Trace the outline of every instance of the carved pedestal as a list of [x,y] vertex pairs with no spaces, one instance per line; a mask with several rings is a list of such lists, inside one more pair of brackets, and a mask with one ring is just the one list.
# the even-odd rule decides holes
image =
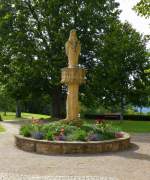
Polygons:
[[68,87],[67,98],[66,107],[67,111],[67,115],[66,119],[69,120],[74,120],[78,118],[79,110],[78,94],[79,90],[79,86],[80,84],[85,82],[85,69],[77,67],[73,67],[75,68],[63,68],[62,71],[62,78],[61,83],[63,83],[67,85]]

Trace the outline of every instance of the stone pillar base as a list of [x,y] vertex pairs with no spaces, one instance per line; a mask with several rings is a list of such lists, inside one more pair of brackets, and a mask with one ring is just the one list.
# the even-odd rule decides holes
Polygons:
[[62,78],[61,83],[63,83],[67,85],[68,86],[67,99],[66,103],[67,115],[66,119],[69,120],[76,120],[78,118],[79,112],[79,105],[78,98],[79,86],[81,83],[85,83],[85,73],[86,73],[85,69],[77,67],[73,67],[71,68],[63,68],[62,71]]

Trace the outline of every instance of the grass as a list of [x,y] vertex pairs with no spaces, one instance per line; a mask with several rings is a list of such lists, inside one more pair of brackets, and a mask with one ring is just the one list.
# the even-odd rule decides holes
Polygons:
[[[116,127],[117,127],[123,131],[125,131],[131,133],[150,133],[150,121],[129,121],[123,120],[125,121],[111,121],[112,125]],[[50,118],[50,116],[41,114],[26,113],[22,113],[22,117],[20,118],[16,118],[15,116],[15,112],[7,112],[7,114],[5,117],[2,112],[1,114],[0,112],[0,116],[1,115],[3,120],[13,120],[28,119],[32,119],[32,117],[36,119],[40,119],[41,118],[45,119]],[[92,122],[90,123],[95,123],[95,121],[91,120],[85,120],[88,121],[89,123]]]
[[0,133],[5,131],[5,128],[4,130],[3,126],[0,125]]
[[[114,120],[110,121],[107,122],[109,122],[115,127],[122,130],[123,131],[131,133],[150,133],[150,121],[134,121],[128,120],[130,121],[124,120],[121,121],[117,120],[112,121]],[[88,121],[89,123],[92,122],[90,123],[95,123],[95,121],[93,120],[85,120]]]
[[16,112],[7,112],[5,117],[4,113],[0,113],[1,116],[3,120],[12,120],[27,119],[32,119],[32,117],[36,119],[37,119],[44,118],[42,119],[50,118],[50,116],[41,114],[26,113],[24,113],[23,111],[22,116],[21,118],[16,118],[15,113]]
[[126,121],[111,121],[113,126],[118,127],[122,129],[122,131],[124,131],[132,133],[150,133],[150,121],[128,121],[124,120]]

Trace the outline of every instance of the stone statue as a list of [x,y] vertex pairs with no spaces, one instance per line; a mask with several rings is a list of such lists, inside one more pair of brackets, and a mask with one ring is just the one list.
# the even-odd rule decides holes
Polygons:
[[80,43],[77,37],[76,30],[72,30],[71,29],[69,38],[65,45],[66,53],[68,57],[68,67],[63,68],[62,71],[62,78],[61,83],[63,83],[67,85],[68,87],[67,95],[66,108],[66,120],[77,120],[79,117],[79,103],[78,99],[79,89],[79,85],[85,82],[85,69],[82,68],[78,66],[78,60],[80,53],[81,48]]
[[81,48],[80,42],[77,37],[76,30],[72,30],[71,29],[69,38],[65,45],[66,50],[66,54],[68,57],[68,67],[70,68],[74,67],[78,65],[78,59],[80,54]]

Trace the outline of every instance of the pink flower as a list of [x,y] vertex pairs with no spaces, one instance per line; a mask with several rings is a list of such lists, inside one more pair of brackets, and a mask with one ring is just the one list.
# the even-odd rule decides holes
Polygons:
[[115,135],[116,138],[123,138],[124,137],[124,133],[122,132],[116,132]]

